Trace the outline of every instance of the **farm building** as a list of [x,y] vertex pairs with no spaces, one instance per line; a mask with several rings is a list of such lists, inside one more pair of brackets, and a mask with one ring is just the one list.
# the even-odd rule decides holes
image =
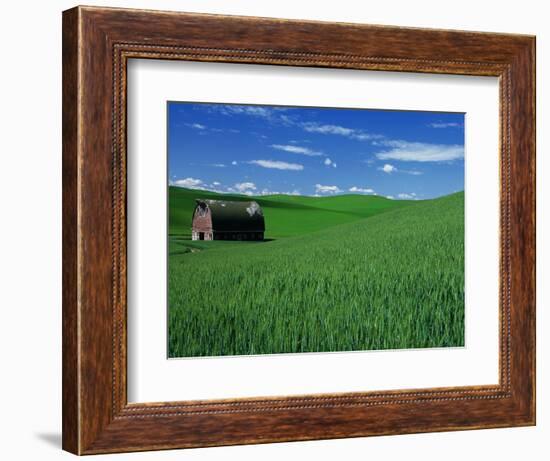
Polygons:
[[197,199],[195,208],[193,213],[192,228],[192,240],[256,240],[264,240],[265,225],[263,213],[259,204],[254,201],[241,201],[207,200]]

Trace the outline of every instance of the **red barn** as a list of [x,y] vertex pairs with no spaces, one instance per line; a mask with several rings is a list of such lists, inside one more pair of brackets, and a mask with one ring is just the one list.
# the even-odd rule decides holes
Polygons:
[[265,225],[263,213],[259,204],[254,201],[239,201],[209,200],[197,199],[192,222],[192,240],[251,240],[258,241],[264,239]]

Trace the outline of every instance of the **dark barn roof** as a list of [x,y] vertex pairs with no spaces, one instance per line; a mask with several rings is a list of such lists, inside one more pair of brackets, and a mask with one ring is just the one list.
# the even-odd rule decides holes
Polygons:
[[218,231],[265,232],[265,227],[264,217],[260,205],[254,201],[236,201],[214,200],[204,200],[196,199],[197,205],[205,204],[211,211],[212,227],[214,231]]

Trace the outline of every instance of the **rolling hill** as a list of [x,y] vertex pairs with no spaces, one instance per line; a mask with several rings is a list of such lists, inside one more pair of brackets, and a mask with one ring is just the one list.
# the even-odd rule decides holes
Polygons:
[[358,195],[342,195],[330,197],[315,197],[282,195],[256,196],[221,194],[213,192],[181,188],[170,186],[169,191],[169,234],[183,236],[189,238],[191,233],[192,214],[195,207],[195,199],[200,198],[204,199],[245,201],[254,200],[260,204],[264,213],[266,224],[266,239],[273,239],[304,234],[327,228],[332,226],[355,221],[397,208],[405,206],[416,205],[416,202],[392,200],[380,196]]
[[[172,238],[169,263],[169,357],[180,357],[390,349],[464,346],[464,193],[459,193],[433,200],[418,202],[398,202],[371,196],[342,196],[321,198],[279,196],[258,198],[271,227],[269,231],[275,240],[261,243],[241,242],[191,242],[184,239],[184,229],[189,226],[196,191],[170,189],[170,212],[176,221],[171,228],[177,235]],[[299,222],[301,214],[315,216],[306,222]],[[199,192],[201,198],[214,198],[205,193]],[[238,195],[235,199],[250,199]]]

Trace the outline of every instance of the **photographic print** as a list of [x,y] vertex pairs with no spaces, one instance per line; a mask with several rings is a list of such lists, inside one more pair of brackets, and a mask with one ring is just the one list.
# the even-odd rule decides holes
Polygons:
[[456,347],[464,347],[464,113],[180,102],[174,101],[167,104],[168,193],[168,356],[172,358]]

